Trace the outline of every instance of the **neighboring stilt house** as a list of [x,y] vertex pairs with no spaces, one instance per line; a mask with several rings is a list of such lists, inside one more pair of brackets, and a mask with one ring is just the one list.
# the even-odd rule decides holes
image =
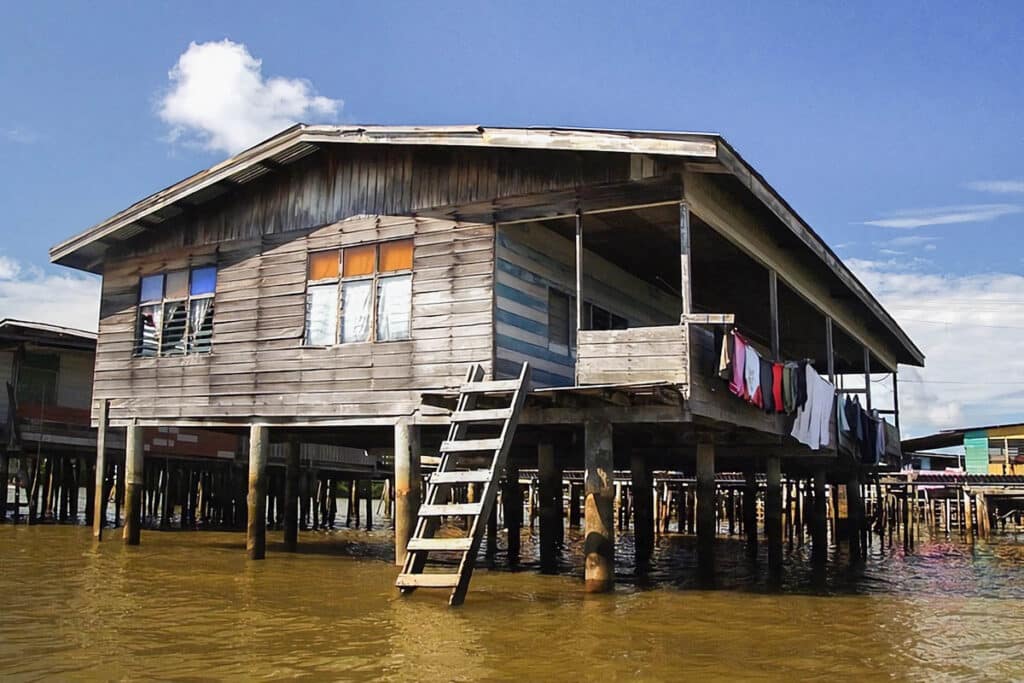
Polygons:
[[[793,437],[793,411],[768,413],[732,392],[718,375],[721,347],[734,330],[766,361],[808,361],[815,372],[889,419],[889,444],[898,444],[896,405],[873,405],[870,387],[903,364],[921,365],[924,357],[886,311],[788,204],[719,135],[540,128],[304,126],[299,125],[139,202],[50,250],[53,262],[104,276],[92,417],[128,429],[129,497],[143,460],[134,435],[145,425],[250,430],[251,503],[259,511],[268,441],[338,444],[395,455],[398,561],[402,561],[418,498],[419,457],[439,450],[459,386],[476,363],[488,379],[512,378],[528,360],[533,378],[506,470],[538,466],[547,497],[562,467],[586,468],[587,586],[595,591],[609,587],[613,578],[612,467],[633,468],[634,484],[648,487],[651,469],[696,472],[703,503],[698,506],[698,532],[710,540],[715,469],[768,473],[769,541],[781,506],[780,471],[857,485],[862,457],[848,455],[833,415],[806,446]],[[517,532],[518,478],[509,476],[505,485],[506,522]],[[250,515],[252,555],[262,556],[260,514]],[[650,507],[637,504],[638,525],[653,524]]]

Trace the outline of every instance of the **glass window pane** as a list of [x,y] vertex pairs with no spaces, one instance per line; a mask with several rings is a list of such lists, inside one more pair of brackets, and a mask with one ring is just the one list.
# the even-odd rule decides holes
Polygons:
[[214,293],[216,284],[216,273],[217,271],[215,266],[209,266],[192,269],[192,274],[190,292],[192,296],[196,296]]
[[558,291],[549,289],[548,298],[548,339],[551,344],[568,347],[570,339],[569,329],[570,321],[570,297]]
[[377,341],[390,341],[406,339],[410,339],[411,287],[411,275],[406,275],[380,279],[377,304]]
[[324,252],[314,252],[309,255],[309,261],[308,280],[320,280],[337,278],[339,273],[339,253],[336,251],[326,251]]
[[158,332],[160,328],[162,315],[162,307],[159,303],[155,305],[141,306],[139,312],[139,323],[137,335],[137,355],[145,357],[152,357],[157,355],[158,348],[157,344]]
[[207,297],[191,301],[189,315],[189,332],[190,338],[189,351],[196,353],[205,353],[210,351],[212,347],[212,339],[214,304],[213,298]]
[[370,306],[372,281],[344,282],[342,292],[342,342],[353,342],[368,341],[370,337],[370,319],[371,311]]
[[143,277],[141,280],[140,295],[140,301],[144,302],[149,301],[160,301],[163,297],[163,292],[164,276],[161,274]]
[[308,287],[306,310],[306,344],[317,346],[328,346],[336,343],[337,316],[337,285],[332,285]]
[[367,275],[374,273],[376,245],[363,245],[365,246],[352,247],[346,248],[343,253],[344,257],[343,277],[347,277]]
[[413,254],[413,242],[411,239],[398,241],[382,243],[380,246],[380,260],[379,271],[384,272],[403,270],[409,270],[412,268]]
[[166,274],[166,291],[165,298],[172,299],[177,299],[186,298],[188,294],[189,278],[189,271],[184,270],[173,271]]
[[609,330],[611,327],[611,315],[607,310],[595,305],[591,307],[591,330]]
[[185,302],[171,302],[164,305],[162,335],[161,333],[160,355],[165,356],[184,354],[186,349],[186,337],[188,314]]

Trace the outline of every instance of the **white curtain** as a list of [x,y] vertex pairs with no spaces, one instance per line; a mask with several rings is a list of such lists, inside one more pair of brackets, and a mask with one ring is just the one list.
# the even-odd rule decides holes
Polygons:
[[411,276],[406,275],[380,279],[377,306],[377,341],[390,341],[410,338],[411,284]]
[[190,342],[189,347],[190,351],[205,352],[211,350],[212,320],[205,330],[204,325],[207,321],[207,317],[212,314],[213,297],[210,298],[196,299],[192,300],[190,313],[189,328]]
[[306,322],[306,341],[307,345],[322,346],[332,345],[336,343],[337,316],[337,285],[332,285],[309,287],[307,297]]
[[344,282],[342,286],[342,342],[350,342],[369,341],[370,327],[372,281],[368,280]]

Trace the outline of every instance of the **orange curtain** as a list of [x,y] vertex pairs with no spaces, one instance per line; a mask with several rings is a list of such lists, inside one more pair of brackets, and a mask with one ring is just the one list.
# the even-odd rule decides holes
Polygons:
[[409,270],[412,268],[413,254],[413,244],[412,240],[400,240],[402,241],[385,242],[380,245],[380,272],[388,272],[402,270]]
[[337,277],[339,272],[339,261],[337,251],[320,252],[311,253],[309,257],[309,280],[319,280]]
[[352,277],[364,275],[369,275],[374,272],[376,249],[375,245],[366,245],[354,247],[346,248],[343,255],[344,261],[343,273],[344,277]]

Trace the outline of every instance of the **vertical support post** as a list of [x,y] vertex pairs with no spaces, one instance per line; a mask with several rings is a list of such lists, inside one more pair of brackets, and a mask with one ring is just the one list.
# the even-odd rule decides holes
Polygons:
[[507,562],[510,567],[518,567],[521,543],[521,530],[523,511],[522,489],[519,483],[519,469],[518,465],[508,462],[505,468],[505,477],[502,487],[502,495],[503,515],[507,533]]
[[859,562],[863,555],[861,544],[862,537],[861,533],[864,521],[863,504],[860,488],[859,474],[854,468],[850,473],[846,486],[847,500],[847,510],[848,514],[850,559],[851,563]]
[[300,442],[294,437],[287,442],[285,469],[284,515],[284,542],[285,550],[289,552],[296,552],[298,537],[298,518],[299,514],[298,501],[300,466]]
[[714,550],[716,529],[715,480],[715,446],[710,440],[697,443],[696,456],[697,517],[698,559],[699,570],[705,579],[713,577],[714,569]]
[[826,488],[826,471],[824,467],[819,467],[814,470],[813,485],[812,545],[812,562],[819,565],[826,563],[828,546],[827,535],[827,511]]
[[540,549],[541,573],[555,573],[557,569],[557,534],[556,525],[561,524],[561,478],[556,468],[554,445],[550,442],[540,442],[537,448]]
[[746,469],[744,474],[745,478],[743,494],[743,526],[746,537],[747,551],[750,556],[756,558],[758,549],[757,504],[758,487],[756,477],[756,471],[753,465]]
[[766,466],[767,486],[765,500],[764,515],[765,533],[768,545],[768,555],[769,573],[774,581],[781,577],[783,549],[782,525],[781,457],[772,453],[766,459]]
[[570,528],[579,528],[581,523],[580,490],[580,485],[574,481],[570,481],[569,488],[569,508],[568,515]]
[[691,237],[689,207],[685,201],[680,203],[679,229],[680,239],[680,275],[681,313],[683,320],[692,313],[691,266]]
[[0,522],[6,521],[7,515],[7,504],[9,485],[9,455],[6,449],[0,448]]
[[373,490],[373,480],[368,479],[363,482],[365,489],[365,517],[364,530],[372,530],[373,524],[373,503],[374,499]]
[[127,545],[138,545],[140,541],[140,534],[143,487],[143,430],[141,426],[131,425],[126,430],[125,489],[125,519],[123,533],[123,539]]
[[589,421],[584,424],[585,438],[585,536],[584,544],[585,564],[585,592],[602,592],[610,590],[614,584],[614,542],[613,509],[613,449],[612,424],[606,421]]
[[898,374],[895,370],[892,374],[893,397],[894,421],[894,425],[897,431],[900,432],[900,414],[898,388]]
[[579,333],[583,329],[583,274],[584,256],[583,235],[582,212],[577,211],[576,215],[575,232],[575,285],[576,297],[575,301],[576,313],[576,342],[578,347]]
[[395,563],[400,566],[404,564],[407,544],[415,528],[420,502],[420,477],[419,428],[408,420],[401,420],[395,424],[394,431],[395,501]]
[[864,347],[863,351],[864,361],[865,389],[865,396],[866,408],[868,411],[872,411],[871,380],[871,373],[870,352],[868,348]]
[[107,502],[107,489],[105,485],[106,473],[106,449],[105,445],[109,411],[109,400],[103,399],[101,405],[99,415],[97,437],[97,450],[96,454],[94,502],[93,511],[93,536],[99,541],[102,537],[102,530],[106,520]]
[[637,453],[631,453],[630,458],[633,501],[635,561],[636,573],[642,573],[647,568],[653,551],[655,530],[654,523],[651,472],[648,462],[643,456]]
[[777,272],[773,269],[769,269],[768,275],[771,339],[770,338],[772,358],[775,362],[781,359],[780,338],[779,313],[778,292],[778,279]]
[[831,317],[826,317],[825,321],[827,370],[829,377],[829,382],[834,385],[836,384],[835,369],[835,359],[833,333],[833,322]]
[[265,558],[266,514],[266,464],[269,442],[267,424],[252,424],[250,428],[248,493],[247,500],[247,530],[246,547],[249,560],[260,560]]

